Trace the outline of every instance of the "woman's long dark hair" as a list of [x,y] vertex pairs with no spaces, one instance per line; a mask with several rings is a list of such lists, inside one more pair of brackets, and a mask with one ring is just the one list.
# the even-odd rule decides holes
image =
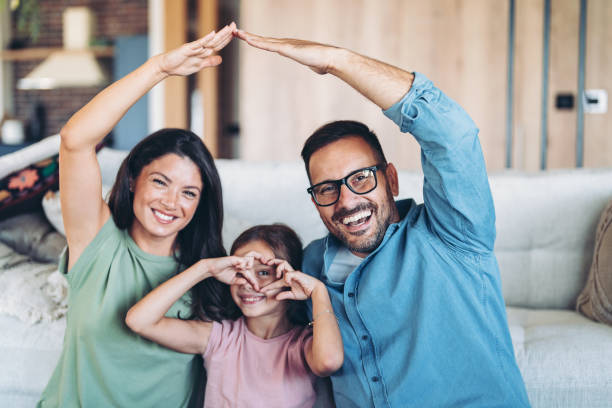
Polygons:
[[109,205],[114,221],[118,228],[125,229],[131,226],[135,217],[133,210],[133,194],[130,190],[130,182],[135,182],[144,167],[164,155],[172,153],[182,158],[188,157],[199,169],[203,185],[201,197],[195,213],[189,224],[179,231],[175,244],[175,255],[181,267],[188,267],[202,258],[226,256],[222,243],[223,201],[220,179],[212,156],[200,138],[192,132],[184,129],[167,128],[155,132],[138,143],[123,161],[119,170],[109,198]]
[[[253,241],[263,241],[271,248],[276,258],[286,260],[294,269],[299,270],[301,267],[303,255],[302,243],[298,235],[288,226],[281,224],[260,225],[249,228],[238,236],[232,245],[230,253],[234,254],[240,248]],[[221,290],[216,298],[197,296],[195,300],[196,310],[200,311],[198,318],[217,320],[218,321],[226,319],[234,320],[243,314],[231,298],[230,287],[222,283]],[[292,324],[302,326],[308,324],[307,307],[305,301],[299,301],[289,300],[287,311],[288,318]],[[198,307],[198,303],[207,305],[208,314],[201,314],[207,307]],[[224,300],[229,297],[229,301]]]

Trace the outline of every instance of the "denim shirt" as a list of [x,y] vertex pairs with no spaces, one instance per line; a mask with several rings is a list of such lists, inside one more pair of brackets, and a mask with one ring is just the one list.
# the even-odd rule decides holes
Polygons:
[[326,274],[341,243],[331,235],[312,242],[305,250],[303,270],[326,284],[337,316],[344,344],[345,359],[342,367],[331,377],[337,407],[528,407],[529,403],[523,381],[515,360],[502,296],[499,270],[493,251],[495,236],[495,213],[477,128],[466,112],[418,72],[410,90],[397,104],[383,112],[405,132],[410,132],[420,144],[424,181],[424,204],[417,205],[412,199],[397,201],[401,221],[389,226],[380,246],[367,256],[342,284],[329,281]]

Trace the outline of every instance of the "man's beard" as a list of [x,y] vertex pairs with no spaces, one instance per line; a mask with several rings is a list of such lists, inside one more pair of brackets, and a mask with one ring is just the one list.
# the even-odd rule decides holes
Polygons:
[[[394,200],[392,198],[380,207],[374,203],[366,202],[360,204],[350,209],[341,209],[334,214],[331,222],[323,220],[331,234],[339,240],[352,252],[367,254],[375,250],[380,244],[384,238],[387,229],[396,217],[397,211]],[[372,210],[371,218],[375,216],[376,224],[369,227],[374,229],[373,234],[370,230],[366,231],[360,231],[354,234],[351,234],[337,227],[337,223],[341,223],[341,219],[364,210]],[[359,235],[364,235],[367,231],[371,235],[359,240]]]

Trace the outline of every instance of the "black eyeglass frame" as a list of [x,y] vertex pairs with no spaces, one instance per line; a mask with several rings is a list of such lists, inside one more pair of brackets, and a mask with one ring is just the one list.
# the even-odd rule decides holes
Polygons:
[[[345,185],[349,190],[355,194],[360,195],[364,195],[369,193],[376,189],[378,184],[377,176],[376,174],[378,170],[383,170],[386,168],[386,164],[375,164],[377,165],[361,168],[353,171],[343,178],[335,180],[329,180],[318,183],[307,188],[307,193],[310,194],[313,199],[318,206],[325,207],[330,206],[336,203],[340,198],[342,185]],[[374,177],[374,186],[370,189],[364,192],[358,192],[354,191],[347,181],[350,177],[356,174],[365,170],[369,170],[373,171]],[[313,189],[318,186],[332,183],[338,186],[338,194],[336,199],[332,203],[326,204],[320,204],[317,199],[314,193]]]

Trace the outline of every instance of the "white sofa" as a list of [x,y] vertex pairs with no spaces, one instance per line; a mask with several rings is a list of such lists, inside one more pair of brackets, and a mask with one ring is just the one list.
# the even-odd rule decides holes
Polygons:
[[[496,252],[500,267],[510,329],[517,359],[533,407],[577,407],[592,408],[612,406],[612,327],[592,322],[573,311],[574,303],[585,282],[592,255],[596,224],[605,205],[612,197],[612,169],[555,171],[533,174],[503,172],[489,175],[497,213],[497,232]],[[228,247],[241,230],[256,224],[283,222],[296,229],[305,244],[324,235],[326,231],[306,192],[307,180],[302,162],[280,163],[257,163],[241,161],[218,160],[217,164],[223,183],[225,210],[224,243]],[[53,370],[61,348],[64,320],[30,326],[12,317],[0,316],[0,406],[28,407],[33,405]],[[400,198],[411,197],[422,202],[422,173],[400,171]],[[99,154],[104,184],[111,184],[124,152],[103,149]]]

